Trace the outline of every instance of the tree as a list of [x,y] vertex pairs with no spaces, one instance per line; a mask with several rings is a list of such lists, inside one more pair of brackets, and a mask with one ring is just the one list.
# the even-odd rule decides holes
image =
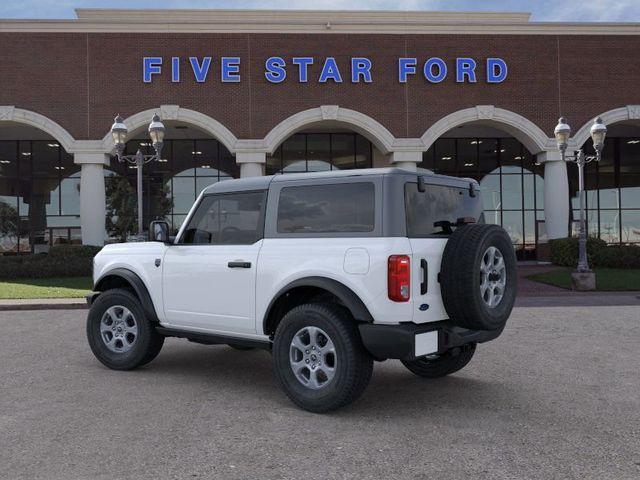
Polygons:
[[105,178],[106,204],[106,213],[107,211],[106,226],[107,230],[111,236],[118,238],[122,242],[126,242],[127,236],[134,232],[137,221],[137,200],[136,193],[126,177],[122,176],[112,176]]
[[0,237],[4,237],[15,238],[16,243],[18,241],[20,226],[20,218],[17,209],[4,201],[0,201]]
[[[125,242],[130,234],[137,232],[137,193],[125,176],[112,176],[105,179],[107,219],[106,224],[107,230],[111,236],[118,238],[121,242]],[[151,193],[150,199],[152,207],[151,211],[156,219],[163,219],[170,214],[173,207],[173,199],[167,185],[162,183],[162,186]]]

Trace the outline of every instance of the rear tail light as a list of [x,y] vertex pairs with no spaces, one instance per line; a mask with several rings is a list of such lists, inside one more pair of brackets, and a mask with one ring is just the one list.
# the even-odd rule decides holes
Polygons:
[[390,300],[397,302],[405,302],[409,300],[410,296],[410,258],[406,255],[391,255],[388,260],[388,296]]

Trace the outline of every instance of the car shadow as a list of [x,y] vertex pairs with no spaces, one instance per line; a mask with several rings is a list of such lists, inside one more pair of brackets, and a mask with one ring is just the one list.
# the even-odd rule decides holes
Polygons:
[[[375,363],[371,383],[360,400],[353,404],[330,414],[339,418],[388,415],[389,407],[393,407],[394,417],[411,416],[429,411],[446,410],[453,413],[463,412],[467,415],[472,415],[478,411],[512,410],[526,400],[510,384],[473,377],[473,373],[462,371],[447,377],[436,379],[419,378],[405,369],[396,361],[388,361],[396,364]],[[156,382],[172,382],[178,378],[182,387],[193,382],[194,388],[202,388],[203,384],[228,392],[230,396],[236,395],[251,399],[251,391],[263,403],[273,403],[275,407],[297,410],[281,391],[276,381],[270,353],[264,350],[238,351],[226,345],[204,346],[174,339],[151,364],[128,373],[134,375],[148,375],[152,373]]]

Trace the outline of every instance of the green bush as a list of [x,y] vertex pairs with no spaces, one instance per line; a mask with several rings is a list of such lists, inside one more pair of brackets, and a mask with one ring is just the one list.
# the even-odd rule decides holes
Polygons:
[[598,267],[636,269],[640,268],[640,247],[633,245],[611,245],[595,253],[593,260],[593,266]]
[[9,256],[0,256],[0,279],[37,278],[62,277],[90,276],[92,272],[92,257],[101,249],[98,247],[65,245],[52,247],[48,254],[40,254]]
[[[591,267],[636,269],[640,268],[640,246],[630,245],[607,245],[606,242],[598,238],[590,237],[587,241],[587,254],[589,263]],[[578,259],[578,238],[565,238],[550,240],[551,254],[551,260],[553,264],[561,266],[576,267]]]
[[[563,266],[568,266],[572,267],[577,265],[578,259],[578,239],[574,237],[550,240],[551,262],[556,265]],[[587,240],[587,256],[590,263],[592,262],[595,254],[607,248],[606,242],[600,239],[590,236]]]

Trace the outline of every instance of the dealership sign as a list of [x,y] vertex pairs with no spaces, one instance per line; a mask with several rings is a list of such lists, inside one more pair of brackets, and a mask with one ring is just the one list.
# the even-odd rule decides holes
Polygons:
[[[312,57],[299,57],[287,58],[274,56],[266,59],[264,63],[264,77],[271,83],[280,83],[290,78],[300,83],[316,82],[321,83],[334,82],[373,83],[375,75],[375,68],[371,59],[364,57],[351,57],[347,70],[339,68],[334,56],[320,59]],[[435,56],[424,60],[416,58],[402,57],[397,59],[397,81],[404,84],[412,77],[421,76],[428,82],[436,84],[453,77],[457,83],[475,83],[479,80],[488,83],[503,83],[507,77],[508,69],[507,64],[502,58],[486,58],[483,62],[486,68],[480,73],[477,60],[469,57],[456,58],[449,62]],[[174,84],[182,81],[185,68],[196,82],[203,83],[208,79],[212,64],[212,57],[191,57],[187,58],[175,57],[168,59],[161,57],[144,57],[142,64],[143,83],[152,83],[156,77],[165,76]],[[241,83],[241,57],[220,57],[219,62],[220,81],[224,83]],[[187,67],[182,67],[183,62]]]

